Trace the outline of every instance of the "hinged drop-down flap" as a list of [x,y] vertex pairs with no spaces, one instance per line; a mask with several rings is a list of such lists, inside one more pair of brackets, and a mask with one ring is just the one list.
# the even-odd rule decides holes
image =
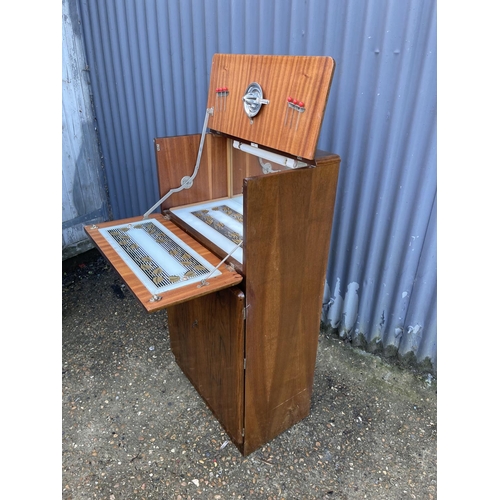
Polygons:
[[242,281],[242,276],[232,268],[221,263],[221,259],[213,254],[181,229],[159,214],[153,214],[148,218],[138,217],[104,223],[94,226],[86,226],[85,230],[100,251],[120,275],[130,289],[148,312],[152,312],[238,284]]

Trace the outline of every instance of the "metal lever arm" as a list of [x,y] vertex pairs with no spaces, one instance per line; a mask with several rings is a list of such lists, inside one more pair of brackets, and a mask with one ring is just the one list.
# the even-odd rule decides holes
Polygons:
[[243,98],[243,100],[247,103],[251,105],[260,104],[269,104],[269,100],[261,98],[257,96],[246,94]]
[[199,147],[198,154],[196,162],[193,173],[190,177],[186,176],[181,179],[181,184],[178,188],[174,188],[170,190],[154,205],[143,215],[144,219],[148,218],[151,213],[167,199],[171,195],[184,189],[189,189],[193,184],[193,182],[198,172],[200,164],[203,148],[206,134],[209,116],[213,114],[213,108],[208,108],[206,111],[202,134]]

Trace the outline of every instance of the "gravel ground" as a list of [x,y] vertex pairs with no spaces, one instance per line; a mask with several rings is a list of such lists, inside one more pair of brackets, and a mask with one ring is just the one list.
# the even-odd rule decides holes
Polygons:
[[124,285],[119,277],[94,249],[63,263],[62,290],[62,495],[63,499],[280,499],[437,499],[437,384],[431,377],[402,369],[375,356],[353,348],[328,332],[321,331],[310,416],[246,458],[241,455],[178,367],[170,348],[166,312],[147,314]]

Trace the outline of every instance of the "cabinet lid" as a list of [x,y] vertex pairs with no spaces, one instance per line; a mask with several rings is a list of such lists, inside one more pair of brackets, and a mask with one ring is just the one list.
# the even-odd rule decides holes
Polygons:
[[336,62],[329,56],[298,56],[215,54],[213,57],[207,107],[214,110],[208,122],[209,128],[240,139],[306,159],[313,159],[315,152]]
[[141,216],[112,222],[101,223],[97,226],[85,226],[85,231],[101,252],[120,275],[135,296],[149,313],[238,284],[243,280],[242,276],[224,264],[217,268],[221,260],[175,225],[159,214],[152,214],[147,220]]

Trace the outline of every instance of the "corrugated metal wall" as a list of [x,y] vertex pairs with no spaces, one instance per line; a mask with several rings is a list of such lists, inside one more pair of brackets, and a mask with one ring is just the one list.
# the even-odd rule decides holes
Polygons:
[[279,0],[273,1],[181,0],[80,0],[82,24],[114,219],[143,214],[159,199],[152,138],[201,132],[206,105],[211,59],[215,52],[314,55],[332,55],[337,65],[318,147],[340,154],[342,162],[325,296],[324,318],[342,337],[373,352],[397,356],[436,373],[436,0]]
[[77,1],[63,0],[62,7],[62,157],[62,252],[63,260],[90,249],[92,246],[83,229],[84,225],[109,219],[107,197],[105,190],[104,173],[102,168],[95,121],[92,107],[89,75],[88,74]]

